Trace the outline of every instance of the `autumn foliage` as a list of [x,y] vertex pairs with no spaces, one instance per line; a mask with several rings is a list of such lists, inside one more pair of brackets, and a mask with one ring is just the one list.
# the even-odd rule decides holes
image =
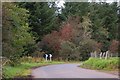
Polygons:
[[73,29],[70,25],[69,23],[64,23],[62,27],[59,31],[53,31],[49,34],[44,36],[44,38],[42,40],[44,43],[46,45],[54,51],[56,52],[60,50],[60,46],[62,41],[71,41],[73,37],[74,33],[73,34]]
[[95,50],[97,51],[101,50],[101,49],[103,46],[103,44],[99,42],[98,41],[95,45]]
[[113,40],[112,39],[111,44],[109,47],[110,52],[114,53],[118,52],[119,41],[115,40]]
[[73,37],[73,29],[70,25],[69,23],[67,24],[65,24],[60,31],[60,36],[61,40],[70,41]]
[[55,51],[58,51],[60,48],[60,33],[56,31],[53,31],[52,33],[45,36],[44,37],[42,41],[43,41],[45,45],[46,45],[50,48]]

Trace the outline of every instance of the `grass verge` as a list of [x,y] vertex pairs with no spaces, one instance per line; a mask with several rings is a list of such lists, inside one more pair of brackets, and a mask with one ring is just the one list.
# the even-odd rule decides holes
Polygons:
[[103,70],[110,70],[108,71],[113,70],[118,70],[119,64],[118,65],[119,61],[119,58],[117,57],[112,57],[114,58],[110,58],[106,60],[105,59],[93,58],[89,58],[87,61],[83,62],[83,63],[80,67],[92,69]]
[[34,68],[40,66],[38,67],[42,66],[56,64],[60,64],[65,62],[51,61],[53,62],[41,62],[37,63],[33,62],[35,63],[30,63],[26,62],[22,63],[19,65],[13,67],[11,66],[4,66],[3,69],[3,74],[2,72],[3,78],[11,78],[20,77],[24,77],[24,78],[31,74],[31,68]]

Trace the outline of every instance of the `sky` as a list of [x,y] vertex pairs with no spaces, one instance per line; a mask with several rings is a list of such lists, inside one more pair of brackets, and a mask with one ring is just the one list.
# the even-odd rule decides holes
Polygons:
[[[64,0],[58,0],[55,2],[57,5],[58,8],[59,6],[59,11],[58,9],[59,13],[61,13],[62,8],[66,7],[64,6],[65,2]],[[118,2],[118,6],[120,6],[120,0],[106,0],[106,2],[108,3],[117,2]],[[95,0],[97,1],[95,2],[99,2],[101,1],[99,0]],[[80,3],[80,0],[75,0],[78,2],[79,1]],[[103,1],[105,1],[105,0],[100,0]],[[88,1],[91,2],[91,0]],[[67,0],[69,1],[71,0]],[[73,1],[74,0],[72,0],[72,1]],[[81,1],[82,1],[83,0],[81,0]]]
[[58,0],[56,1],[57,7],[64,7],[64,5],[65,1],[63,0]]
[[[64,7],[64,3],[66,2],[64,0],[58,0],[56,1],[58,7]],[[120,3],[120,0],[106,0],[107,3],[111,3],[111,2],[119,2]],[[96,0],[96,2],[99,2],[99,0]],[[76,0],[76,1],[80,1],[80,0]],[[104,0],[101,0],[101,1],[104,1]],[[88,0],[91,1],[91,0]],[[81,0],[82,1],[82,0]],[[120,5],[120,4],[119,5]]]

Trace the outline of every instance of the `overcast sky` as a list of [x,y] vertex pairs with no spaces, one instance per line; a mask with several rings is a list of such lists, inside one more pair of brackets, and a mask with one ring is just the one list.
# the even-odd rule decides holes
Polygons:
[[[58,0],[56,2],[58,6],[58,7],[64,7],[65,0]],[[120,0],[106,0],[107,3],[111,3],[111,2],[120,2]],[[99,2],[100,0],[96,0],[96,2]],[[92,0],[89,0],[90,3]],[[80,0],[77,0],[77,1],[80,1]],[[104,0],[101,0],[101,1],[104,1]],[[82,0],[81,0],[82,1]]]

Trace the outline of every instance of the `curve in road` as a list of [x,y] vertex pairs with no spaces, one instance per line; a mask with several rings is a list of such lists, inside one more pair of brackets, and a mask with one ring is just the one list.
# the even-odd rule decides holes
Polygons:
[[56,65],[52,65],[40,67],[32,70],[32,76],[35,78],[119,78],[117,77],[119,76],[110,74],[106,73],[100,72],[94,70],[86,69],[78,67],[80,64],[60,64]]

